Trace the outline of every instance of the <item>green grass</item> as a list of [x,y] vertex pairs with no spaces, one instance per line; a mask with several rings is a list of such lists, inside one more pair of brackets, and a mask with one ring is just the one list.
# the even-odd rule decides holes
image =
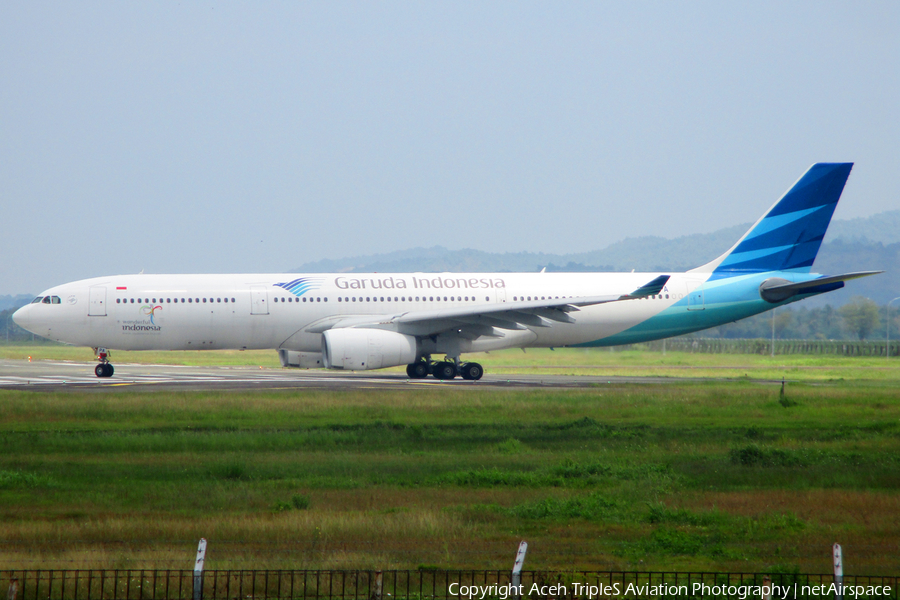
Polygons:
[[494,391],[476,388],[419,388],[397,391],[73,392],[0,391],[0,564],[3,568],[101,566],[184,567],[199,536],[210,540],[208,568],[414,568],[418,565],[505,568],[520,538],[529,540],[529,568],[765,570],[777,567],[828,572],[831,543],[841,542],[856,573],[895,574],[900,568],[895,549],[900,532],[900,406],[896,386],[887,380],[792,382],[785,391],[791,405],[781,402],[780,385],[745,381],[602,386],[577,390]]

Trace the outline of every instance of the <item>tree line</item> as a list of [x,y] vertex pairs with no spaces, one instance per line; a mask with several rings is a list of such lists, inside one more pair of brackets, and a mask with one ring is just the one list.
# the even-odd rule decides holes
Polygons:
[[888,317],[892,337],[900,338],[900,308],[891,305],[889,313],[887,306],[879,306],[871,299],[855,295],[847,304],[837,308],[828,305],[810,308],[802,304],[786,306],[736,322],[712,328],[697,334],[709,338],[748,339],[771,338],[774,321],[776,339],[822,340],[883,339],[887,332]]

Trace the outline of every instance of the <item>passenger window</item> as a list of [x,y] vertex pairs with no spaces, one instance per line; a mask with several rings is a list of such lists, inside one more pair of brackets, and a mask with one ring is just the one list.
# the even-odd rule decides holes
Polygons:
[[188,298],[188,302],[191,303],[192,303],[192,299],[190,298]]
[[235,298],[232,298],[231,301],[232,303],[236,302]]
[[121,302],[120,298],[119,300],[118,298],[116,301],[117,304]]
[[130,303],[134,303],[136,301],[133,299],[134,298],[130,299]]

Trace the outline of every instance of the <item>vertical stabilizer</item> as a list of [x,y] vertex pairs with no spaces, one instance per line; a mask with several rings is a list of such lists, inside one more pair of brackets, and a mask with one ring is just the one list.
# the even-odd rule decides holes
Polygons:
[[721,274],[749,273],[773,271],[786,271],[809,272],[811,268],[854,163],[817,163],[812,166],[782,197],[730,250],[710,263],[697,268],[693,272]]

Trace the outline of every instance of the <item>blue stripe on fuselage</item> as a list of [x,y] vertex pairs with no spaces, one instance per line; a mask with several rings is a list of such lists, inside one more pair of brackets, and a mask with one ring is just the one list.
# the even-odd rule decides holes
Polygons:
[[650,318],[618,334],[590,342],[572,346],[579,347],[611,346],[656,340],[694,332],[742,319],[787,304],[815,295],[820,292],[796,295],[783,302],[774,304],[763,300],[759,293],[759,285],[768,278],[776,277],[795,282],[817,279],[821,275],[815,274],[777,271],[773,272],[746,274],[718,279],[712,278],[702,284],[704,295],[704,308],[700,310],[688,310],[688,297],[684,298]]

